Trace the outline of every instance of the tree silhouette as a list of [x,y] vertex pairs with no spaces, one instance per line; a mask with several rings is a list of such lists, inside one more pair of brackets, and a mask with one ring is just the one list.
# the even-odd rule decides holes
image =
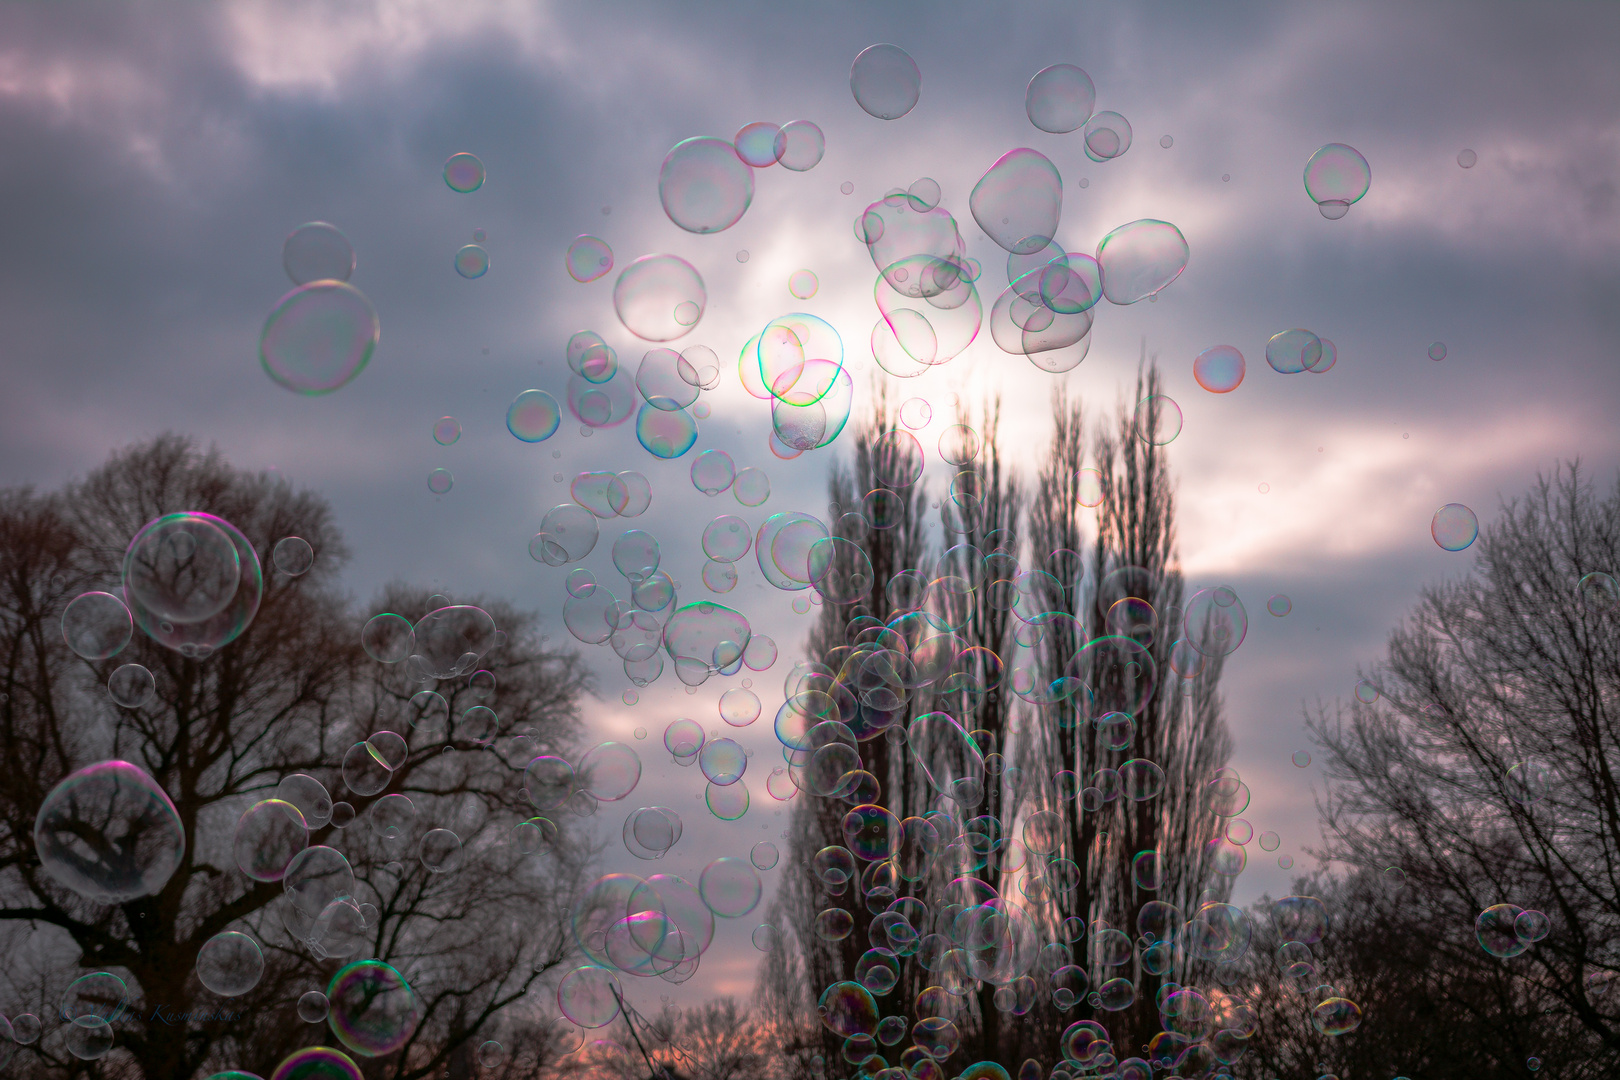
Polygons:
[[[532,617],[500,602],[483,603],[507,638],[480,661],[494,685],[463,677],[436,684],[456,718],[476,701],[499,715],[499,736],[461,726],[432,726],[412,698],[435,684],[373,661],[361,650],[361,626],[372,611],[389,609],[413,621],[431,607],[425,591],[393,586],[371,611],[357,613],[337,587],[346,552],[325,502],[271,475],[246,473],[172,435],[122,451],[84,480],[56,493],[0,492],[0,755],[9,777],[0,792],[0,919],[10,945],[0,967],[9,1013],[37,1012],[46,1035],[12,1064],[26,1074],[67,1075],[85,1066],[67,1053],[55,1001],[68,981],[84,972],[111,971],[129,982],[133,1008],[116,1026],[116,1046],[94,1067],[122,1076],[185,1077],[228,1067],[267,1072],[291,1049],[332,1038],[293,1012],[301,993],[324,988],[335,967],[362,956],[387,960],[405,973],[421,997],[423,1019],[403,1051],[367,1063],[368,1074],[407,1077],[441,1074],[466,1046],[499,1024],[503,1007],[527,1004],[572,947],[562,926],[584,849],[554,822],[514,841],[513,826],[535,815],[522,796],[522,770],[532,755],[573,746],[579,695],[589,687],[578,660],[537,641]],[[182,510],[211,512],[237,525],[261,554],[285,536],[302,536],[317,552],[309,573],[292,578],[267,565],[262,605],[245,633],[204,660],[185,657],[140,634],[111,660],[83,661],[64,644],[60,620],[65,603],[89,589],[118,590],[118,570],[127,540],[154,517]],[[46,794],[67,772],[112,757],[131,761],[151,775],[172,799],[188,837],[182,863],[157,893],[109,906],[65,889],[43,870],[33,843],[34,818]],[[239,816],[294,772],[318,779],[354,816],[311,829],[309,842],[340,848],[354,868],[353,925],[319,935],[291,909],[280,883],[252,881],[237,868],[231,844]],[[201,944],[227,928],[250,933],[263,947],[266,971],[256,987],[238,998],[221,998],[201,986],[193,968]],[[382,791],[347,791],[340,763],[353,745],[382,730],[409,741]],[[116,706],[105,688],[110,670],[135,661],[155,675],[156,694],[135,709]],[[418,856],[421,835],[434,826],[455,831],[461,854],[431,873]],[[169,1023],[153,1016],[158,1005],[173,1013],[231,1010],[234,1019]],[[371,808],[389,794],[408,797],[415,813],[385,822]]]

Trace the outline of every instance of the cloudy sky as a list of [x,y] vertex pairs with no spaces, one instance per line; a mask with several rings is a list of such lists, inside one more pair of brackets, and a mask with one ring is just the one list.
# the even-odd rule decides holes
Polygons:
[[[985,275],[986,307],[1005,283],[1003,257],[966,212],[972,184],[1005,151],[1025,145],[1049,155],[1064,179],[1061,245],[1089,252],[1112,227],[1146,216],[1175,222],[1192,250],[1188,270],[1151,305],[1100,305],[1088,360],[1055,377],[981,339],[953,362],[891,388],[934,404],[930,459],[952,396],[1002,395],[1005,452],[1030,463],[1046,444],[1050,393],[1061,381],[1103,415],[1126,393],[1144,342],[1186,418],[1171,455],[1181,486],[1181,556],[1190,587],[1229,583],[1248,605],[1250,636],[1227,667],[1227,705],[1257,829],[1276,829],[1302,866],[1315,828],[1312,770],[1293,767],[1303,704],[1345,698],[1419,588],[1470,567],[1429,538],[1435,507],[1463,501],[1483,518],[1561,459],[1580,456],[1605,485],[1615,475],[1619,321],[1620,10],[1593,4],[861,5],[243,2],[214,5],[10,5],[0,10],[0,370],[0,483],[56,486],[98,463],[112,449],[172,428],[218,446],[239,466],[275,469],[331,498],[355,555],[346,580],[359,598],[394,578],[433,583],[453,597],[499,592],[540,611],[561,635],[562,572],[528,559],[527,539],[582,469],[641,469],[654,484],[653,508],[634,524],[661,538],[665,567],[697,598],[701,525],[717,513],[823,512],[825,474],[840,445],[782,463],[768,452],[769,410],[740,389],[733,358],[766,320],[800,308],[827,318],[845,337],[861,410],[871,386],[872,263],[849,226],[862,206],[925,175],[936,179]],[[529,386],[563,394],[568,334],[598,329],[632,366],[644,348],[614,318],[609,277],[581,286],[564,273],[563,251],[580,232],[605,238],[621,266],[650,251],[681,254],[703,273],[710,305],[686,343],[709,344],[727,363],[697,443],[768,471],[773,496],[755,511],[694,492],[683,461],[654,460],[624,426],[586,439],[572,418],[550,442],[525,446],[503,429],[507,402]],[[299,398],[268,380],[255,355],[265,317],[288,288],[280,245],[301,221],[336,222],[359,253],[354,282],[377,306],[382,341],[367,371],[332,396]],[[651,744],[675,715],[715,726],[716,682],[689,696],[667,676],[626,707],[616,657],[594,649],[604,694],[588,711],[602,739],[650,729],[641,803],[663,802],[687,815],[687,834],[664,868],[694,877],[705,861],[777,835],[785,819],[756,782],[754,810],[732,826],[706,820],[695,770],[676,770]],[[801,117],[824,129],[827,154],[812,171],[761,170],[753,205],[735,228],[707,237],[682,232],[659,208],[658,163],[678,140]],[[1024,115],[1024,87],[1038,69],[1076,63],[1136,132],[1130,151],[1106,165],[1087,160],[1079,134],[1043,134]],[[920,104],[894,123],[867,116],[849,93],[850,62],[876,41],[901,45],[923,72]],[[732,601],[782,646],[783,659],[755,682],[769,711],[809,626],[748,558]],[[1372,165],[1371,192],[1340,221],[1323,220],[1300,183],[1305,159],[1326,142],[1353,144]],[[1267,337],[1298,325],[1335,341],[1339,360],[1327,376],[1279,376],[1263,363]],[[689,991],[747,992],[754,961],[747,918],[724,928]],[[1193,382],[1192,357],[1223,342],[1249,357],[1243,386],[1218,398]],[[489,179],[470,196],[447,189],[441,167],[458,150],[480,155]],[[1256,851],[1239,897],[1286,888],[1288,875]],[[451,256],[483,228],[491,271],[464,281]],[[813,300],[793,300],[786,281],[800,267],[821,278]],[[460,443],[439,448],[430,431],[442,414],[462,421]],[[760,755],[778,752],[765,724],[738,736]],[[426,476],[440,466],[455,474],[449,494],[430,494]],[[1265,598],[1281,591],[1294,602],[1287,619],[1265,615]],[[609,533],[586,565],[610,577]]]

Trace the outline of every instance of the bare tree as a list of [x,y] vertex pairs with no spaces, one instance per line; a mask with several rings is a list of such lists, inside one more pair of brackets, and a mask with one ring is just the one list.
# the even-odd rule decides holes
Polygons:
[[[0,747],[10,778],[0,789],[0,921],[10,932],[4,971],[10,1013],[32,1011],[47,1019],[46,1037],[13,1065],[43,1075],[67,1075],[83,1065],[66,1054],[54,1004],[66,982],[87,971],[110,970],[126,978],[139,1009],[118,1025],[116,1048],[96,1065],[109,1075],[181,1077],[247,1063],[267,1073],[281,1055],[311,1040],[292,1008],[303,991],[323,988],[338,963],[368,955],[392,961],[416,981],[426,1014],[410,1047],[373,1065],[396,1077],[441,1074],[450,1056],[541,980],[569,948],[557,928],[571,874],[541,870],[509,840],[512,827],[534,813],[521,805],[521,755],[528,748],[570,745],[586,680],[576,659],[540,646],[530,618],[500,603],[488,603],[509,638],[485,660],[497,683],[483,703],[506,717],[508,734],[493,741],[449,728],[435,742],[411,727],[410,687],[397,669],[380,670],[360,649],[360,618],[335,586],[346,553],[324,501],[267,474],[246,474],[175,436],[129,449],[60,495],[11,490],[0,495]],[[115,588],[127,539],[154,517],[182,510],[210,511],[236,524],[261,553],[289,534],[304,537],[317,552],[313,569],[299,578],[268,570],[258,616],[239,638],[205,659],[182,656],[141,635],[110,661],[81,661],[62,642],[63,605],[87,589]],[[182,864],[157,894],[106,906],[69,892],[44,872],[33,844],[33,820],[46,793],[70,770],[115,756],[141,765],[172,798],[188,837]],[[231,839],[239,815],[299,771],[320,780],[355,809],[353,822],[313,829],[310,841],[344,849],[357,873],[355,932],[329,938],[319,957],[309,946],[310,934],[286,913],[281,884],[252,881],[236,868]],[[193,969],[200,945],[225,929],[246,930],[265,947],[266,974],[252,991],[227,1003],[202,987]],[[414,742],[384,790],[362,796],[344,790],[340,762],[355,743],[385,728]],[[461,839],[460,870],[430,874],[409,843],[432,825],[452,829]],[[135,709],[115,706],[104,687],[110,670],[137,661],[155,675],[156,694]],[[385,794],[404,794],[415,806],[402,849],[369,810]],[[151,1011],[204,1012],[227,1006],[243,1015],[235,1021],[162,1022]],[[425,610],[426,595],[397,590],[384,599],[412,618]],[[559,829],[549,858],[570,866],[580,858]],[[445,685],[448,701],[466,705],[467,687]]]
[[[1620,997],[1609,992],[1620,966],[1620,749],[1620,645],[1614,572],[1620,564],[1620,487],[1600,500],[1573,462],[1509,503],[1478,536],[1473,574],[1424,589],[1413,613],[1391,636],[1385,660],[1369,671],[1348,709],[1318,709],[1307,721],[1323,748],[1330,788],[1320,804],[1326,842],[1320,854],[1364,870],[1404,875],[1410,895],[1420,898],[1430,950],[1458,977],[1438,990],[1452,1009],[1477,1017],[1478,1038],[1493,1054],[1492,1069],[1521,1069],[1525,1017],[1567,1034],[1569,1049],[1608,1076],[1620,1065]],[[1495,921],[1477,932],[1476,921],[1495,904]],[[1496,993],[1472,997],[1479,986],[1496,986]]]

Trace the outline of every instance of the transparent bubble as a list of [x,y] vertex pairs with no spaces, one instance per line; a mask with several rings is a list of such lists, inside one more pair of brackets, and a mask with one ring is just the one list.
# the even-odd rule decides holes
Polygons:
[[238,868],[249,877],[257,881],[271,882],[281,880],[290,861],[308,845],[308,823],[299,808],[290,802],[277,798],[261,800],[245,811],[238,821],[233,840],[233,855]]
[[1428,351],[1428,355],[1431,360],[1436,362],[1444,360],[1448,354],[1447,346],[1442,342],[1436,341],[1429,346]]
[[346,965],[334,974],[326,990],[329,1006],[328,1026],[339,1041],[350,1050],[365,1057],[377,1057],[397,1051],[411,1039],[424,1016],[424,1008],[416,992],[398,971],[380,960],[367,959]]
[[190,624],[204,622],[229,606],[238,588],[242,569],[237,547],[211,515],[180,513],[167,515],[150,522],[137,533],[126,552],[123,567],[124,587],[132,599],[164,621]]
[[319,780],[305,774],[294,773],[284,776],[274,791],[274,797],[292,805],[300,813],[307,827],[317,829],[326,825],[333,815],[334,807],[328,790]]
[[80,594],[64,608],[61,624],[64,640],[74,653],[87,660],[102,660],[116,655],[127,645],[133,633],[133,620],[128,609],[122,600],[110,593],[96,591]]
[[755,168],[765,168],[777,163],[779,155],[778,138],[782,128],[773,123],[761,121],[747,124],[736,133],[733,143],[737,156],[748,165]]
[[477,243],[462,246],[456,253],[453,262],[454,268],[459,275],[467,279],[478,279],[488,272],[490,264],[488,251]]
[[797,299],[809,299],[815,296],[819,286],[819,282],[816,275],[808,269],[798,269],[791,274],[789,280],[789,292]]
[[361,639],[362,646],[369,657],[378,663],[391,664],[404,660],[411,653],[413,628],[409,621],[395,613],[381,613],[368,620],[362,630]]
[[876,44],[862,51],[856,58],[851,68],[850,85],[855,100],[866,113],[881,120],[895,120],[910,112],[919,99],[921,78],[919,69],[908,53],[897,46],[889,44]]
[[[692,482],[695,488],[707,495],[714,496],[730,488],[735,479],[736,473],[733,461],[724,451],[711,449],[703,452],[694,461],[690,471]],[[746,536],[746,525],[743,532]]]
[[576,503],[564,503],[552,508],[542,520],[540,530],[530,542],[529,549],[531,557],[548,565],[557,566],[579,561],[587,556],[593,550],[600,535],[600,528],[593,513]]
[[710,782],[705,789],[705,801],[712,815],[719,820],[732,821],[739,819],[746,813],[750,804],[750,792],[745,781],[740,780],[726,786]]
[[282,298],[267,319],[261,334],[259,351],[262,367],[273,380],[296,393],[312,396],[331,392],[351,382],[369,362],[380,338],[380,324],[371,302],[355,288],[341,281],[321,280],[297,287]]
[[1261,832],[1258,843],[1263,850],[1269,852],[1276,851],[1280,844],[1280,838],[1279,834],[1273,831]]
[[143,769],[124,761],[105,761],[70,773],[43,799],[34,824],[34,843],[42,868],[60,884],[97,903],[117,903],[157,893],[174,873],[183,856],[187,838],[177,810],[161,787]]
[[1477,516],[1468,506],[1458,503],[1451,503],[1443,506],[1436,511],[1431,524],[1431,533],[1436,543],[1441,549],[1452,552],[1466,550],[1477,538],[1479,529]]
[[1164,395],[1152,395],[1138,403],[1132,426],[1142,441],[1156,445],[1166,445],[1174,440],[1181,432],[1183,421],[1182,411],[1174,400]]
[[246,993],[259,983],[264,970],[264,957],[257,943],[247,935],[233,930],[213,935],[200,949],[196,959],[196,970],[202,984],[216,994],[229,997]]
[[746,915],[757,907],[762,893],[762,885],[756,870],[747,860],[728,856],[714,859],[706,865],[700,875],[698,887],[704,903],[717,917],[738,918]]
[[779,853],[776,845],[770,841],[760,841],[753,846],[750,853],[750,860],[758,870],[771,870],[779,860]]
[[770,493],[770,484],[767,474],[756,467],[748,467],[738,471],[732,490],[739,503],[748,506],[757,506],[768,500]]
[[470,193],[481,188],[485,180],[485,168],[478,156],[465,152],[458,152],[446,160],[443,172],[446,184],[456,193]]
[[283,266],[294,285],[303,285],[320,280],[348,281],[356,266],[356,255],[351,244],[341,231],[329,223],[317,221],[302,224],[287,235],[283,247]]
[[695,445],[699,430],[695,419],[686,409],[665,410],[649,404],[643,404],[637,414],[636,435],[643,448],[658,458],[667,460],[681,457]]
[[1266,351],[1268,364],[1279,373],[1292,374],[1315,368],[1323,359],[1322,339],[1309,330],[1296,328],[1277,333],[1269,339]]
[[1291,869],[1294,865],[1294,860],[1291,855],[1285,854],[1278,857],[1277,863],[1280,868],[1285,869]]
[[1121,114],[1111,111],[1104,111],[1093,115],[1086,123],[1083,136],[1086,155],[1093,161],[1100,162],[1111,160],[1124,154],[1130,147],[1133,137],[1132,127]]
[[[698,322],[707,303],[707,293],[700,275],[689,263],[675,255],[655,254],[640,257],[624,269],[615,284],[613,298],[616,313],[626,329],[642,339],[658,342],[673,340],[684,335]],[[753,183],[751,171],[738,160],[738,165]],[[737,159],[727,143],[725,151]]]
[[1365,158],[1353,148],[1344,144],[1330,143],[1317,150],[1305,164],[1304,182],[1307,193],[1324,211],[1324,216],[1343,216],[1343,211],[1362,198],[1370,187],[1370,167]]
[[609,245],[600,238],[582,233],[570,243],[565,256],[565,265],[568,273],[577,282],[586,283],[596,280],[609,272],[613,265],[613,254]]
[[1459,166],[1464,169],[1469,169],[1475,166],[1478,160],[1478,155],[1474,150],[1465,148],[1459,152],[1456,159]]
[[1227,393],[1235,389],[1242,383],[1246,368],[1246,362],[1241,352],[1233,346],[1219,345],[1205,350],[1196,357],[1194,363],[1194,377],[1201,387],[1212,393]]
[[577,786],[601,801],[617,801],[626,797],[633,791],[640,779],[642,770],[640,759],[631,745],[608,741],[591,748],[579,761]]
[[1026,113],[1036,128],[1051,133],[1066,133],[1078,129],[1090,119],[1095,105],[1095,87],[1088,74],[1074,65],[1060,64],[1044,68],[1031,79],[1026,92]]
[[721,231],[736,223],[751,204],[754,192],[753,170],[738,154],[736,147],[726,140],[712,137],[694,137],[678,143],[665,158],[660,169],[658,187],[663,207],[671,221],[689,232],[705,234]]
[[1318,1032],[1331,1036],[1346,1034],[1356,1029],[1361,1024],[1361,1010],[1353,1001],[1340,997],[1331,997],[1316,1005],[1313,1009],[1311,1015],[1312,1024]]
[[431,873],[447,873],[458,869],[462,862],[463,848],[459,837],[453,830],[439,828],[430,830],[424,834],[419,846],[419,858],[425,868]]
[[1363,704],[1371,704],[1377,701],[1380,695],[1377,685],[1368,679],[1359,679],[1355,686],[1354,692],[1356,699]]
[[793,120],[784,125],[777,137],[777,159],[784,168],[794,171],[808,171],[821,161],[825,152],[825,137],[819,126],[807,120]]
[[436,468],[429,473],[427,485],[431,493],[441,495],[447,493],[453,488],[454,478],[450,470],[443,468]]
[[1292,761],[1295,766],[1299,768],[1308,768],[1312,761],[1312,756],[1309,751],[1304,750],[1296,751],[1292,754]]
[[313,564],[315,555],[312,546],[301,537],[289,536],[279,540],[273,548],[272,561],[278,570],[290,577],[297,577],[307,572]]
[[1287,595],[1279,593],[1267,598],[1267,612],[1275,617],[1286,617],[1291,611],[1291,600]]
[[1061,175],[1048,158],[1033,149],[1020,148],[1009,152],[996,161],[977,182],[969,197],[970,211],[982,230],[1003,249],[1016,254],[1027,254],[1045,248],[1056,234],[1062,203]]
[[1169,135],[1166,135],[1161,137],[1159,144],[1162,148],[1168,149],[1172,147],[1174,142],[1173,137]]
[[1113,229],[1098,246],[1096,257],[1101,273],[1103,294],[1112,303],[1126,305],[1151,297],[1170,284],[1186,269],[1190,251],[1183,235],[1174,224],[1154,219],[1141,219]]

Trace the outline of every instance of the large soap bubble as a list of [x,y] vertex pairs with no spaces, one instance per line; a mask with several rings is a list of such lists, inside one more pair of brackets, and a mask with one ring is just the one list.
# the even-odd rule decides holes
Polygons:
[[196,972],[206,988],[222,996],[239,996],[246,993],[259,983],[265,964],[261,948],[250,936],[236,931],[226,931],[213,936],[200,948],[196,961]]
[[398,1050],[410,1040],[424,1016],[424,1009],[416,992],[398,971],[380,960],[368,959],[349,964],[335,973],[326,991],[329,1003],[328,1024],[333,1033],[349,1050],[367,1057],[381,1056]]
[[750,205],[754,192],[753,169],[740,158],[732,142],[716,137],[697,137],[684,140],[671,149],[661,165],[658,184],[661,202],[671,221],[689,232],[705,234],[723,231],[737,222]]
[[748,620],[738,612],[710,601],[699,601],[677,609],[666,624],[663,633],[664,647],[675,663],[677,676],[688,686],[700,685],[712,673],[728,673],[740,666],[751,635]]
[[1048,133],[1068,133],[1084,125],[1091,116],[1095,105],[1095,87],[1088,74],[1072,64],[1057,64],[1043,69],[1032,78],[1026,90],[1026,112],[1034,126]]
[[1330,143],[1319,148],[1307,162],[1304,171],[1304,183],[1308,194],[1318,205],[1323,216],[1331,220],[1341,218],[1347,213],[1349,206],[1361,199],[1370,188],[1370,166],[1365,158],[1354,148],[1344,144]]
[[476,669],[478,660],[495,645],[498,631],[492,617],[483,609],[469,605],[451,605],[436,610],[423,617],[414,628],[412,663],[428,676],[435,678],[452,678]]
[[261,334],[259,352],[263,368],[275,382],[297,393],[311,396],[329,393],[351,382],[370,361],[380,338],[380,324],[373,305],[359,290],[342,281],[320,280],[297,287],[282,298],[267,319]]
[[137,625],[154,640],[189,657],[202,659],[237,637],[255,617],[262,597],[263,576],[260,561],[250,542],[233,524],[211,514],[187,512],[156,518],[135,535],[126,552],[123,567],[123,597]]
[[300,286],[319,280],[348,281],[356,266],[356,255],[351,243],[341,231],[329,223],[316,221],[300,225],[285,238],[283,249],[283,266],[293,283]]
[[893,44],[875,44],[862,51],[851,66],[850,81],[853,96],[862,109],[872,116],[884,120],[898,119],[910,112],[919,99],[921,78],[919,69],[909,54]]
[[987,235],[1003,249],[1016,254],[1025,254],[1045,248],[1055,236],[1062,208],[1062,181],[1059,172],[1049,159],[1034,149],[1020,148],[1009,152],[996,161],[979,180],[970,194],[969,204],[973,217]]
[[1107,111],[1094,114],[1087,122],[1083,135],[1086,155],[1092,160],[1100,163],[1122,156],[1130,147],[1133,135],[1132,128],[1127,119],[1117,112]]
[[41,804],[34,826],[34,844],[44,870],[60,883],[95,902],[113,904],[159,892],[178,867],[185,851],[185,830],[173,802],[151,776],[131,763],[114,760],[94,764],[70,774],[54,787]]
[[[666,254],[650,254],[635,260],[619,275],[613,293],[614,309],[626,329],[642,339],[657,342],[673,340],[686,335],[700,321],[707,302],[707,292],[701,277],[693,266],[678,256]],[[748,168],[739,161],[738,166],[747,172]]]
[[62,618],[63,639],[78,656],[90,660],[102,660],[114,656],[128,644],[133,632],[133,621],[128,609],[122,600],[110,593],[98,591],[82,593],[65,607]]
[[1154,295],[1176,279],[1185,270],[1190,251],[1183,235],[1174,224],[1153,219],[1142,219],[1119,227],[1109,233],[1099,245],[1096,258],[1101,271],[1103,294],[1114,304],[1131,304]]

